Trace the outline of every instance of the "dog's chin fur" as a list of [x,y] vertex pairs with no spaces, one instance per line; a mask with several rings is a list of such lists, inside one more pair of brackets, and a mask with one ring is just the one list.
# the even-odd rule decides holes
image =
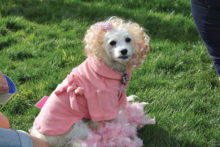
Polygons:
[[32,135],[43,140],[47,141],[50,145],[50,146],[55,147],[81,147],[77,141],[78,139],[83,140],[85,140],[86,139],[88,134],[89,134],[89,130],[88,125],[87,125],[82,121],[84,120],[81,120],[79,121],[73,125],[67,133],[61,135],[51,136],[41,134],[37,129],[33,127],[31,130],[31,135]]
[[101,57],[100,58],[102,59],[103,63],[107,65],[108,67],[117,72],[121,74],[122,75],[123,75],[128,72],[127,71],[126,63],[128,62],[124,61],[124,64],[114,60],[115,59],[112,59],[106,55],[107,56]]

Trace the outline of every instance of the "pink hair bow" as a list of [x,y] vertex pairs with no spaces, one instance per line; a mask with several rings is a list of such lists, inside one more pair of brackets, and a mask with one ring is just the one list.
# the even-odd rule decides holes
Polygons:
[[95,24],[95,27],[101,27],[102,29],[107,31],[112,29],[113,27],[114,26],[110,23],[104,22],[99,22]]

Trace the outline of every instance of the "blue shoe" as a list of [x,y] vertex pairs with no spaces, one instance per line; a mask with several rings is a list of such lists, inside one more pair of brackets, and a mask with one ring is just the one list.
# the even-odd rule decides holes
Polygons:
[[11,97],[12,99],[12,97],[16,92],[16,87],[12,81],[9,77],[5,76],[0,73],[0,75],[2,79],[0,82],[3,82],[1,83],[0,84],[1,85],[2,85],[0,88],[1,88],[0,91],[0,104],[5,104]]

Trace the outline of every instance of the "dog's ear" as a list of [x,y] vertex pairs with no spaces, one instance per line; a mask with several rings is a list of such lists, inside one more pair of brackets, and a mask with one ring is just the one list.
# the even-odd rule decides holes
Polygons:
[[94,55],[97,56],[101,56],[102,53],[103,55],[102,45],[104,41],[104,35],[106,31],[103,30],[102,27],[97,27],[97,23],[90,26],[90,27],[87,31],[84,37],[83,42],[85,46],[84,49],[84,51],[87,57],[88,56]]
[[132,69],[136,69],[142,64],[145,62],[145,59],[148,54],[150,50],[150,44],[149,46],[150,38],[143,30],[144,29],[139,26],[140,25],[135,25],[137,31],[133,32],[134,38],[135,39],[134,42],[134,49],[135,51],[133,55],[132,56],[131,60],[129,61],[128,68]]

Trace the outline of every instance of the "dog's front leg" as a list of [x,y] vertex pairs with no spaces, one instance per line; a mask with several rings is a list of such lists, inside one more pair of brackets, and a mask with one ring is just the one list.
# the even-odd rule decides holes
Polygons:
[[131,95],[127,97],[127,101],[130,102],[134,101],[137,97],[138,98],[139,97],[135,95]]
[[[131,103],[135,101],[134,100],[138,98],[139,97],[135,95],[131,95],[127,97],[127,101]],[[150,104],[146,102],[141,102],[140,104],[144,106],[145,105]]]

